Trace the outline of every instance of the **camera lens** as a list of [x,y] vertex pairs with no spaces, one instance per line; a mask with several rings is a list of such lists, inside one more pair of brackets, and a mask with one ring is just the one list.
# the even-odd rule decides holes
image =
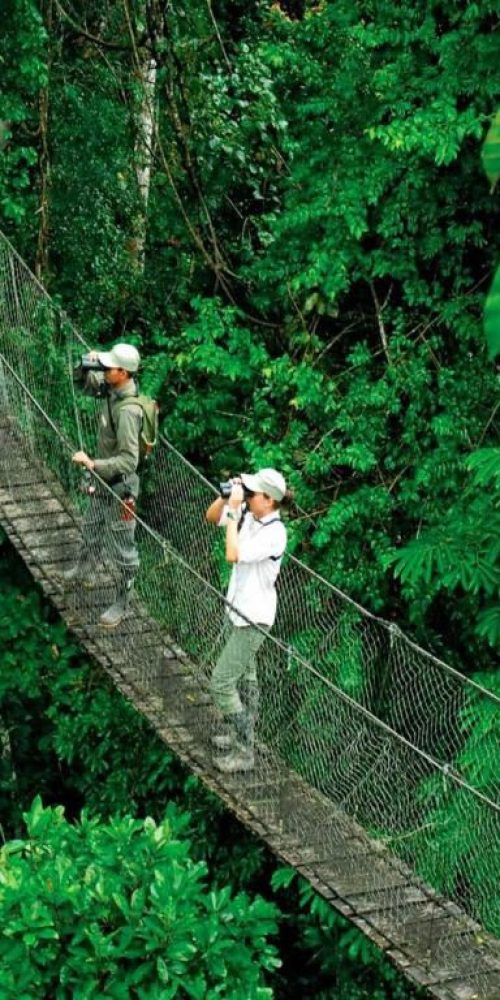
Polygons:
[[219,490],[221,497],[226,499],[230,496],[232,489],[233,485],[232,480],[227,480],[219,484]]

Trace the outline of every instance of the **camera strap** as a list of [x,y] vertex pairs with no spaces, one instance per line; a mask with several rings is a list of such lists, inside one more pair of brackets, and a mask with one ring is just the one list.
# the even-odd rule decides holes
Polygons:
[[108,414],[109,422],[114,434],[115,434],[116,437],[116,427],[112,414],[110,399],[109,393],[108,393],[106,399],[107,397],[107,402]]
[[[281,523],[281,518],[276,517],[264,523],[260,522],[262,528],[265,528],[270,525],[278,521]],[[269,559],[273,561],[279,561],[284,554],[284,552],[277,556],[269,556]]]
[[[280,517],[276,517],[266,522],[263,522],[254,517],[255,522],[260,525],[260,528],[263,529],[272,524],[278,522],[283,523]],[[245,518],[247,514],[252,513],[246,509],[242,514],[242,515],[238,524],[238,532],[243,524]],[[269,556],[268,558],[273,561],[278,561],[284,556],[284,552],[277,556]]]

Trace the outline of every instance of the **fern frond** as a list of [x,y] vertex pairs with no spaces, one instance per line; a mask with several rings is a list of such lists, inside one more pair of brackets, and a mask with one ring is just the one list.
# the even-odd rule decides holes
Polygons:
[[476,485],[485,485],[492,484],[500,488],[500,447],[488,447],[477,451],[469,457],[466,464],[468,469],[473,472],[473,483]]
[[470,593],[477,593],[481,590],[490,595],[495,594],[500,585],[500,568],[498,558],[498,540],[500,533],[499,517],[490,517],[487,525],[476,518],[476,511],[465,514],[454,511],[454,517],[445,524],[429,529],[418,538],[411,541],[400,551],[394,565],[394,572],[403,582],[412,584],[423,583],[428,586],[433,582],[435,586],[452,590],[459,586]]
[[500,601],[480,612],[478,616],[475,630],[478,635],[483,638],[493,647],[498,648],[500,644]]

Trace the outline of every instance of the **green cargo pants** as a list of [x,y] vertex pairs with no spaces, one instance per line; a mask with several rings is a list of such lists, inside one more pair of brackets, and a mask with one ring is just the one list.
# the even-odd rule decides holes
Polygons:
[[230,629],[229,635],[212,674],[210,687],[214,702],[224,715],[234,715],[243,711],[244,707],[240,696],[239,685],[244,682],[249,685],[257,685],[257,675],[256,654],[266,637],[267,627],[258,629],[253,626],[237,627],[233,625]]
[[135,538],[136,520],[123,520],[123,507],[114,496],[97,494],[90,498],[82,525],[82,537],[79,555],[80,560],[90,560],[96,562],[105,555],[123,573],[134,576],[139,566],[139,556]]

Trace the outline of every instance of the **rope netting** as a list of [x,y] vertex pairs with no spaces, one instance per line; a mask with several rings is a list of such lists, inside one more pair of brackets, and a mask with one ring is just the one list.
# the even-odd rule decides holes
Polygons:
[[[431,919],[407,928],[406,936],[420,942],[430,964],[436,961],[436,946],[452,977],[466,977],[480,997],[485,969],[481,936],[473,959],[463,945],[465,932],[498,934],[500,924],[498,886],[498,776],[494,750],[499,698],[410,641],[396,625],[375,617],[294,557],[286,558],[278,585],[279,607],[276,624],[259,651],[260,702],[255,770],[239,782],[239,794],[259,803],[261,821],[306,845],[317,866],[336,871],[337,885],[359,898],[366,909],[383,911],[387,927],[406,924],[409,906],[420,898],[428,909],[442,896],[454,903],[448,929],[437,935]],[[217,491],[166,439],[161,440],[139,502],[136,535],[141,558],[135,593],[121,650],[123,668],[133,672],[139,684],[169,698],[169,660],[157,654],[161,636],[169,635],[202,701],[177,705],[178,713],[209,752],[209,734],[217,718],[208,693],[208,682],[225,637],[227,567],[223,555],[223,534],[205,522],[204,514]],[[64,314],[54,304],[3,236],[0,240],[0,404],[46,482],[46,497],[57,495],[74,524],[54,533],[52,526],[43,545],[36,536],[40,559],[54,572],[73,561],[89,499],[82,491],[82,474],[71,462],[71,453],[79,447],[93,455],[98,402],[81,395],[72,383],[73,370],[87,346]],[[79,585],[67,591],[75,614],[98,630],[99,617],[116,584],[116,560],[104,525],[95,554],[97,569],[91,589]],[[135,612],[158,624],[148,637],[132,627]],[[4,477],[16,477],[12,456],[3,455]]]

